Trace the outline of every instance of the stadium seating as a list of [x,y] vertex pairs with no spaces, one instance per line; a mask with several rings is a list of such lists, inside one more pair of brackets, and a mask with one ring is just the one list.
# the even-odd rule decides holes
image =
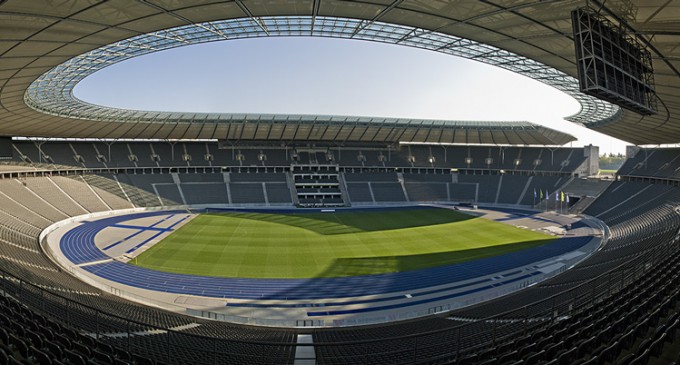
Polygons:
[[461,175],[458,176],[458,182],[464,184],[476,184],[478,187],[476,200],[474,201],[495,203],[499,188],[499,184],[501,181],[501,175]]
[[676,178],[680,177],[680,159],[677,157],[680,156],[680,149],[674,148],[656,148],[652,149],[641,149],[632,157],[626,160],[617,173],[618,175],[629,176],[640,176],[669,178]]
[[114,210],[132,208],[133,204],[126,195],[121,185],[110,174],[107,179],[106,175],[81,175],[74,178],[81,180],[90,186],[95,192],[110,208]]
[[[347,147],[342,149],[326,148],[316,148],[311,153],[301,148],[299,153],[290,148],[232,147],[223,149],[214,142],[184,142],[176,144],[165,142],[80,142],[40,141],[40,143],[28,141],[13,141],[17,150],[13,158],[14,162],[22,162],[22,154],[34,163],[44,162],[70,166],[99,168],[106,167],[142,167],[201,166],[290,166],[294,164],[331,163],[349,167],[388,167],[441,168],[502,169],[506,170],[568,172],[573,171],[585,161],[582,149],[576,148],[551,149],[536,147],[486,147],[460,146],[438,147],[409,145],[396,149],[369,147]],[[297,160],[291,158],[295,153]]]
[[610,185],[612,181],[597,179],[577,178],[579,179],[574,179],[568,184],[563,188],[564,192],[575,196],[584,196],[597,197]]
[[[309,205],[330,204],[347,205],[353,203],[458,202],[533,205],[541,200],[533,197],[534,190],[553,191],[563,185],[585,159],[582,150],[572,148],[550,149],[530,147],[483,147],[461,146],[439,147],[408,145],[395,149],[353,147],[337,148],[286,148],[232,147],[222,148],[214,142],[184,142],[177,144],[162,142],[112,142],[108,143],[74,142],[41,142],[15,141],[16,150],[15,161],[21,160],[21,155],[28,156],[29,161],[45,161],[45,155],[56,156],[49,162],[79,167],[113,169],[134,168],[138,170],[118,170],[114,176],[104,171],[98,172],[102,176],[113,178],[125,190],[132,186],[142,189],[127,197],[139,206],[171,206],[179,204],[283,204],[289,202],[282,193],[275,193],[271,203],[265,185],[261,195],[256,187],[236,187],[237,192],[242,188],[250,192],[244,197],[232,197],[227,193],[216,192],[211,199],[193,198],[192,191],[186,192],[192,199],[182,198],[183,191],[199,188],[195,183],[205,182],[239,182],[237,174],[258,174],[258,178],[250,182],[267,182],[268,167],[288,168],[308,164],[337,164],[340,170],[338,178],[347,182],[340,184],[340,193],[329,191],[309,192],[290,201],[295,205],[301,199]],[[179,182],[171,180],[168,174],[182,167],[199,169],[178,171]],[[224,171],[234,174],[233,180],[227,181],[221,176]],[[360,181],[369,183],[388,182],[393,184],[378,184],[375,189],[369,184],[353,184]],[[390,168],[412,168],[402,172]],[[281,186],[273,186],[274,191],[283,191]],[[475,177],[478,175],[493,175],[496,177]],[[210,185],[208,189],[222,189]],[[310,179],[307,183],[320,182]],[[451,169],[463,169],[452,173]],[[167,184],[183,184],[174,187]]]
[[208,182],[204,183],[198,183],[194,184],[188,183],[183,183],[179,185],[184,194],[187,204],[195,205],[223,203],[229,203],[227,188],[227,185],[223,182]]
[[64,177],[56,176],[51,178],[50,178],[59,189],[84,209],[90,212],[95,212],[108,210],[111,208],[91,189],[83,189],[83,184],[75,180]]
[[[148,170],[172,166],[234,166],[232,155],[207,142],[175,144],[174,151],[167,143],[119,143],[111,146],[112,156],[104,161],[96,155],[108,155],[108,146],[102,143],[50,143],[42,151],[54,161],[39,168],[54,168],[55,164],[88,167],[140,167],[135,171],[122,171],[0,179],[0,363],[199,363],[274,364],[294,362],[297,331],[236,325],[188,317],[136,304],[89,286],[60,269],[44,254],[36,237],[46,226],[71,216],[100,211],[162,205],[228,203],[293,204],[285,172],[247,170],[251,158],[258,159],[260,168],[291,161],[280,150],[268,148],[241,150],[245,170],[201,173]],[[589,363],[669,363],[676,360],[680,305],[680,250],[677,239],[680,217],[676,211],[680,193],[670,184],[624,179],[612,183],[585,211],[608,225],[608,242],[601,250],[567,272],[514,294],[449,313],[409,321],[366,327],[305,330],[313,335],[317,364],[394,363]],[[342,173],[351,202],[465,201],[531,205],[534,189],[551,191],[571,183],[568,171],[577,162],[576,150],[553,151],[537,148],[485,148],[451,147],[445,150],[413,148],[409,152],[380,150],[361,151],[372,159],[390,153],[393,159],[376,162],[382,170],[361,169]],[[481,169],[490,165],[509,170],[508,162],[534,172],[494,174],[425,170],[394,171],[386,168],[390,161],[407,161],[401,168],[442,166],[440,162],[471,157]],[[665,179],[672,159],[665,163],[638,167],[636,174]],[[44,160],[32,142],[17,142],[18,149],[32,160]],[[356,154],[342,150],[342,155],[334,154],[338,162],[356,166]],[[304,157],[310,161],[328,157],[315,153]],[[190,162],[167,155],[192,155]],[[419,162],[434,156],[432,164]],[[408,163],[407,152],[416,158]],[[549,174],[539,173],[549,165]],[[267,154],[266,163],[258,155]]]

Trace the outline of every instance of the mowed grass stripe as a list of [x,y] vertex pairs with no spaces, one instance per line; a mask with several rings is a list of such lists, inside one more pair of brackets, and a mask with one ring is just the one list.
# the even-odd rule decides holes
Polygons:
[[226,277],[271,278],[300,278],[352,276],[407,271],[457,263],[493,256],[537,246],[553,240],[551,236],[441,208],[382,211],[348,211],[332,213],[271,214],[242,212],[199,215],[138,257],[133,263],[146,268],[177,273]]

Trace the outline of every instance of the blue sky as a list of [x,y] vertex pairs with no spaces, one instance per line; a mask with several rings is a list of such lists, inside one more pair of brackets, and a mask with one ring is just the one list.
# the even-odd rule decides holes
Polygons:
[[91,103],[133,109],[204,112],[230,112],[351,115],[460,120],[529,121],[566,132],[579,138],[572,146],[591,144],[600,146],[600,152],[625,152],[625,143],[567,122],[563,118],[579,111],[578,103],[567,95],[541,83],[504,70],[477,62],[425,50],[363,41],[320,38],[259,38],[220,42],[176,48],[128,60],[104,69],[83,80],[74,90],[76,97]]

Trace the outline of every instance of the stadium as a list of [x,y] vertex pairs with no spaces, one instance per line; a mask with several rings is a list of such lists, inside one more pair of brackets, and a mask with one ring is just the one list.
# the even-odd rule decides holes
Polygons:
[[[680,143],[676,111],[680,106],[677,3],[670,1],[514,1],[312,0],[306,1],[212,0],[187,2],[163,0],[49,1],[0,0],[0,364],[680,364],[679,200],[680,149],[660,146]],[[478,61],[536,79],[569,95],[580,104],[579,112],[564,119],[630,143],[625,161],[612,179],[598,179],[598,146],[566,147],[575,138],[568,133],[527,122],[494,122],[314,115],[191,113],[121,109],[87,103],[72,94],[77,83],[105,67],[146,54],[193,44],[258,37],[323,37],[353,39],[414,47]]]

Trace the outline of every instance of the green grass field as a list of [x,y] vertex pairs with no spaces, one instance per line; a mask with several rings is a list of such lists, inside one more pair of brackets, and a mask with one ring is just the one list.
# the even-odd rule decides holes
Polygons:
[[199,215],[136,258],[131,263],[151,269],[170,272],[210,276],[261,278],[300,278],[348,276],[406,271],[462,262],[524,249],[544,244],[552,240],[551,236],[472,216],[448,209],[432,208],[428,209],[359,212],[272,214],[237,212]]

